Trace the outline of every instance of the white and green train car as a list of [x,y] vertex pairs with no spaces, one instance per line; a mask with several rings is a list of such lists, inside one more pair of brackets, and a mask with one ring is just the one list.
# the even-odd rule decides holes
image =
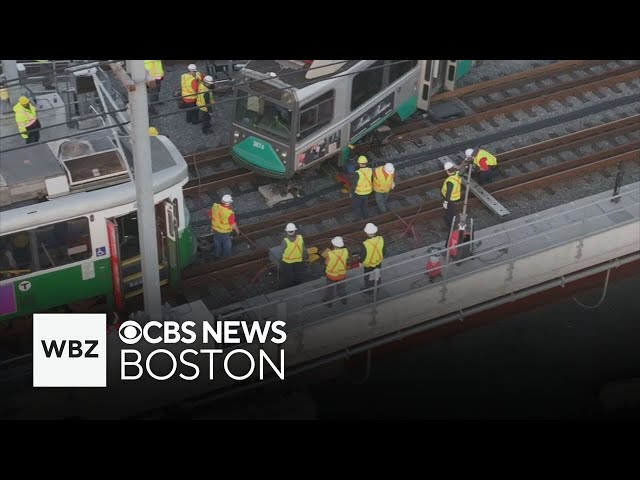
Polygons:
[[[104,132],[96,132],[85,136],[32,145],[3,153],[0,162],[0,322],[89,299],[105,298],[109,307],[115,310],[124,310],[126,300],[142,293],[142,280],[136,211],[136,191],[132,173],[133,161],[130,137]],[[164,136],[151,137],[152,177],[157,230],[158,260],[162,284],[179,285],[183,268],[192,262],[196,251],[196,243],[191,231],[189,213],[184,202],[182,188],[188,180],[188,170],[185,160],[172,143]]]

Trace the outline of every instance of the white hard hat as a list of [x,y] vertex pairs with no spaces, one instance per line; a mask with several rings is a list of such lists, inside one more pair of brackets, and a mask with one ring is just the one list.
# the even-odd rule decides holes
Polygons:
[[332,238],[331,242],[333,246],[340,248],[344,247],[344,242],[342,238],[342,237],[339,236]]
[[187,68],[188,68],[189,71],[197,71],[197,68],[195,64],[189,64]]
[[288,223],[285,229],[286,232],[295,232],[297,229],[294,223]]
[[449,161],[446,161],[444,165],[444,170],[450,170],[455,168],[456,166],[453,162]]
[[233,201],[232,196],[228,194],[227,194],[222,197],[222,202],[225,203],[232,203]]
[[365,227],[364,232],[368,234],[375,234],[378,230],[377,226],[371,223],[367,223],[367,224]]
[[470,149],[465,150],[465,155],[468,157],[472,156],[473,152],[473,149],[469,148]]
[[392,163],[387,163],[384,165],[384,169],[387,174],[390,174],[394,173],[395,169]]
[[203,82],[209,83],[213,83],[213,79],[210,75],[206,75],[208,76],[205,76],[203,80],[205,81]]

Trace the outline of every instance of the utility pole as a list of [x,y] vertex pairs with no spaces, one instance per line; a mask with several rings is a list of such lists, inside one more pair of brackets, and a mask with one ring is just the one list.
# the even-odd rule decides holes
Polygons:
[[149,128],[147,88],[144,60],[127,60],[127,67],[133,83],[128,86],[131,115],[131,131],[134,159],[134,174],[136,189],[137,213],[143,281],[145,314],[150,320],[162,321],[162,314],[157,242],[156,237],[156,226],[152,182],[152,167]]
[[[17,60],[2,60],[2,65],[5,78],[9,92],[9,97],[11,105],[17,103],[20,92],[19,75],[17,67]],[[35,101],[34,98],[30,100]]]

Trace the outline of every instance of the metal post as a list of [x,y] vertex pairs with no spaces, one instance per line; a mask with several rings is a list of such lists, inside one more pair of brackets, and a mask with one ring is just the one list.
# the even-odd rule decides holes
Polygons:
[[19,77],[16,60],[2,60],[2,65],[5,79],[7,83],[7,88],[9,92],[9,99],[10,103],[15,104],[18,100],[19,95],[20,97],[20,90]]
[[614,203],[618,203],[620,199],[619,193],[622,183],[624,175],[624,171],[622,168],[622,163],[621,161],[618,165],[618,171],[616,177],[614,188],[613,197],[611,200]]
[[147,87],[146,89],[146,73],[143,60],[127,60],[127,66],[132,79],[135,84],[135,91],[129,92],[129,104],[131,109],[132,141],[134,149],[134,175],[136,186],[137,211],[144,294],[144,304],[146,316],[153,320],[162,321],[162,315],[157,243],[156,238],[156,226],[152,182],[152,168],[149,130]]

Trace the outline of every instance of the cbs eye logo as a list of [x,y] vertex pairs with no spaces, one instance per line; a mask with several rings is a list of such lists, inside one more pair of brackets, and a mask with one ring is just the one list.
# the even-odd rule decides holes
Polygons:
[[125,344],[132,345],[139,341],[143,334],[142,329],[138,323],[134,321],[129,320],[122,323],[119,328],[119,337]]

